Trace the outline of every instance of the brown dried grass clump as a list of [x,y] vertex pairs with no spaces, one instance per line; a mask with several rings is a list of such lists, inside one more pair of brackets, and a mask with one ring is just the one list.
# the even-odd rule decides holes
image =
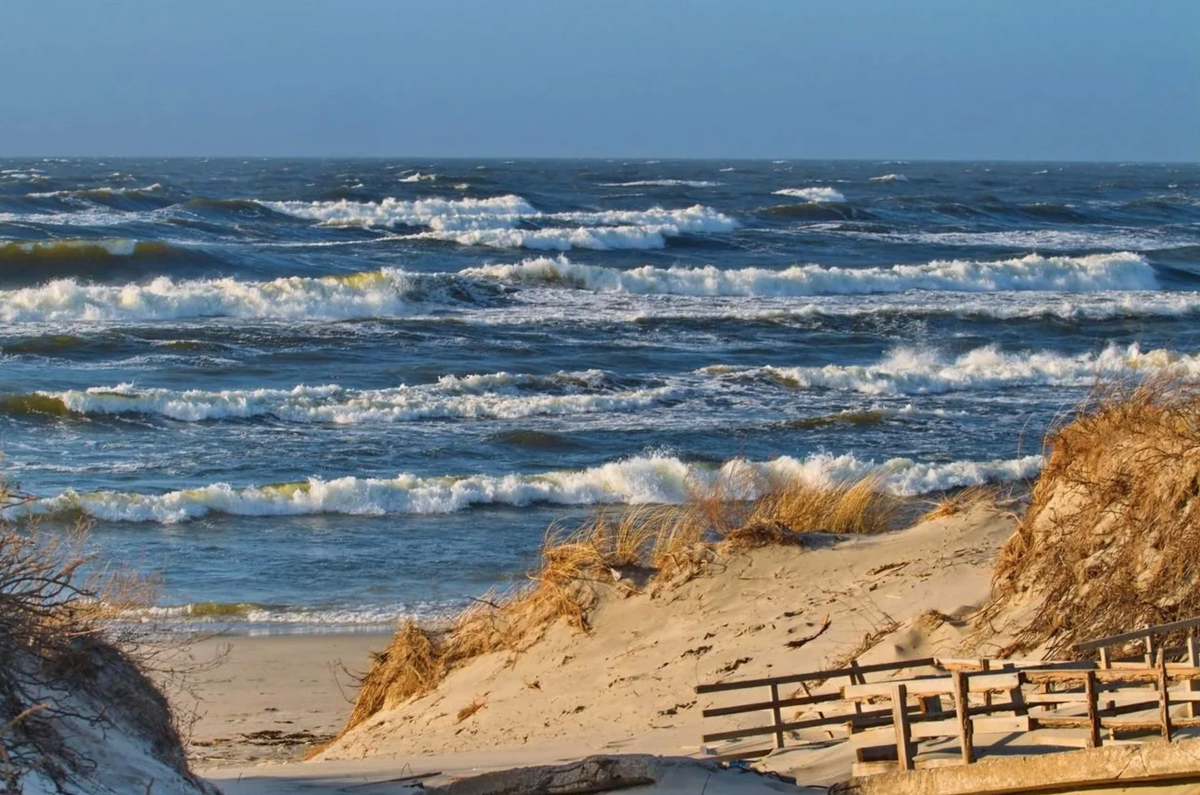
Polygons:
[[929,510],[920,517],[919,522],[925,522],[955,516],[967,511],[978,505],[992,505],[997,501],[1002,490],[993,484],[967,487],[944,495],[940,500],[932,504]]
[[1000,554],[994,573],[994,597],[983,617],[991,621],[1008,608],[1026,610],[1002,656],[1046,645],[1048,655],[1069,656],[1073,643],[1200,614],[1200,455],[1200,387],[1161,375],[1137,384],[1099,388],[1078,410],[1070,422],[1047,435],[1048,461],[1034,488],[1028,512]]
[[539,568],[528,575],[528,583],[508,593],[479,599],[451,622],[440,627],[422,628],[409,620],[397,633],[388,649],[375,655],[371,670],[363,677],[355,706],[342,735],[380,711],[433,691],[450,671],[475,657],[494,652],[521,652],[540,637],[547,627],[562,620],[579,631],[589,631],[592,611],[603,588],[635,592],[648,582],[679,583],[700,574],[714,557],[726,550],[801,542],[804,533],[877,533],[888,529],[901,502],[881,492],[879,477],[822,487],[795,480],[765,482],[735,469],[734,476],[718,478],[714,486],[693,489],[687,504],[598,510],[591,520],[573,530],[551,526],[541,547]]

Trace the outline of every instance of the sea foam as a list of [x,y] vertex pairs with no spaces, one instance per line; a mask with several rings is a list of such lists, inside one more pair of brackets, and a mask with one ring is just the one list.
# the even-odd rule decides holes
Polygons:
[[1186,354],[1160,349],[1143,352],[1136,343],[1125,347],[1110,345],[1100,352],[1069,355],[1046,351],[1007,353],[994,346],[978,348],[958,356],[946,356],[937,352],[908,348],[897,348],[877,363],[868,365],[829,365],[822,367],[768,367],[741,369],[719,366],[704,368],[701,373],[723,378],[770,380],[787,387],[802,389],[824,389],[883,396],[937,394],[952,392],[989,390],[1028,386],[1086,387],[1100,380],[1117,380],[1149,372],[1168,372],[1189,379],[1200,378],[1200,354]]
[[103,521],[178,523],[213,513],[247,516],[326,514],[374,515],[395,514],[434,514],[461,511],[476,505],[507,505],[521,507],[539,503],[567,505],[625,504],[668,504],[684,502],[697,484],[710,485],[723,478],[728,488],[744,488],[737,496],[749,498],[755,494],[746,484],[756,481],[747,472],[770,478],[799,478],[815,485],[827,485],[879,472],[881,489],[903,497],[955,487],[1028,478],[1037,473],[1044,462],[1041,456],[985,461],[920,462],[899,458],[880,463],[861,460],[852,455],[815,454],[803,459],[785,456],[764,462],[731,461],[719,469],[702,468],[668,455],[638,456],[583,470],[554,471],[541,474],[475,475],[460,477],[423,477],[404,472],[393,478],[348,477],[239,488],[225,482],[157,495],[106,491],[90,493],[70,491],[7,511],[44,515],[78,511]]
[[1152,265],[1140,255],[1125,252],[1074,257],[1046,257],[1034,255],[999,261],[938,260],[925,264],[862,268],[799,265],[780,270],[753,268],[722,270],[712,266],[696,268],[646,266],[625,270],[572,262],[564,257],[531,259],[515,264],[498,264],[462,271],[463,275],[514,282],[565,286],[596,291],[656,294],[780,297],[944,290],[971,292],[1023,290],[1077,292],[1112,290],[1154,290],[1158,285]]
[[807,188],[786,188],[773,191],[774,195],[778,195],[799,198],[815,203],[824,202],[834,202],[841,203],[846,201],[844,195],[835,189],[828,187],[811,187]]
[[[568,415],[637,410],[674,398],[677,390],[665,387],[636,390],[579,392],[579,387],[591,378],[603,382],[603,374],[593,371],[581,374],[564,373],[548,376],[503,373],[456,377],[448,375],[435,384],[372,390],[351,390],[335,384],[313,386],[301,385],[289,390],[271,389],[208,391],[137,388],[131,384],[75,390],[35,393],[44,401],[57,401],[65,411],[56,410],[54,404],[34,404],[36,409],[55,414],[102,415],[151,415],[187,422],[268,417],[287,422],[350,424],[408,422],[430,419],[513,419],[534,416]],[[7,401],[23,407],[31,401]]]
[[499,248],[524,248],[565,251],[574,248],[599,249],[645,249],[665,247],[667,238],[689,233],[729,232],[738,226],[732,218],[702,205],[679,209],[655,207],[646,210],[542,213],[521,197],[512,194],[484,199],[428,199],[405,201],[387,198],[379,202],[328,201],[324,202],[262,202],[265,206],[282,213],[319,222],[324,225],[376,227],[423,227],[427,230],[409,237]]

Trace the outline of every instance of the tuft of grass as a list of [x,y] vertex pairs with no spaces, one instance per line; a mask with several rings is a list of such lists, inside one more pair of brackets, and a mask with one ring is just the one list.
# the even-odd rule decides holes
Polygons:
[[1000,494],[1000,488],[994,485],[981,485],[962,488],[946,494],[938,501],[931,504],[929,510],[918,519],[918,523],[956,516],[978,505],[994,504]]
[[466,705],[457,712],[455,724],[462,723],[477,713],[482,709],[486,707],[486,700],[476,698],[470,703]]
[[1004,655],[1045,646],[1051,655],[1066,656],[1077,642],[1200,614],[1200,558],[1195,554],[1200,545],[1200,386],[1161,374],[1138,383],[1100,386],[1066,423],[1050,432],[1045,443],[1048,461],[1033,489],[1030,506],[1017,531],[1001,550],[993,574],[994,597],[981,618],[989,622],[1010,606],[1028,611]]

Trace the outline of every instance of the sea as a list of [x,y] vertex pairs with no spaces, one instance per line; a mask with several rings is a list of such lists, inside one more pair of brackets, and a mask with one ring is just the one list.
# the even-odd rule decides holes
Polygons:
[[1200,376],[1200,165],[851,161],[144,159],[0,158],[0,469],[30,500],[3,513],[9,520],[35,515],[45,533],[85,521],[100,560],[154,576],[160,587],[145,620],[258,634],[384,631],[400,619],[443,616],[484,592],[521,583],[548,529],[581,523],[599,507],[673,503],[737,470],[830,483],[881,471],[881,489],[918,500],[975,483],[1028,483],[1042,467],[1042,436],[1100,381],[1122,380],[1167,367]]

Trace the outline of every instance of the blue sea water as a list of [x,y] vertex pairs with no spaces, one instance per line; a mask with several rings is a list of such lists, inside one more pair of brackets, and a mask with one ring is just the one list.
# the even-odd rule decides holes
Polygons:
[[375,629],[405,615],[434,615],[522,576],[550,523],[580,521],[598,504],[673,502],[738,458],[761,470],[821,480],[858,476],[887,463],[886,488],[904,496],[1037,474],[1042,433],[1096,382],[1165,367],[1200,375],[1200,166],[1142,164],[655,161],[142,160],[0,160],[0,442],[7,479],[40,498],[29,507],[52,527],[83,514],[94,522],[93,541],[107,557],[162,574],[161,614],[183,621],[231,621],[246,631]]

